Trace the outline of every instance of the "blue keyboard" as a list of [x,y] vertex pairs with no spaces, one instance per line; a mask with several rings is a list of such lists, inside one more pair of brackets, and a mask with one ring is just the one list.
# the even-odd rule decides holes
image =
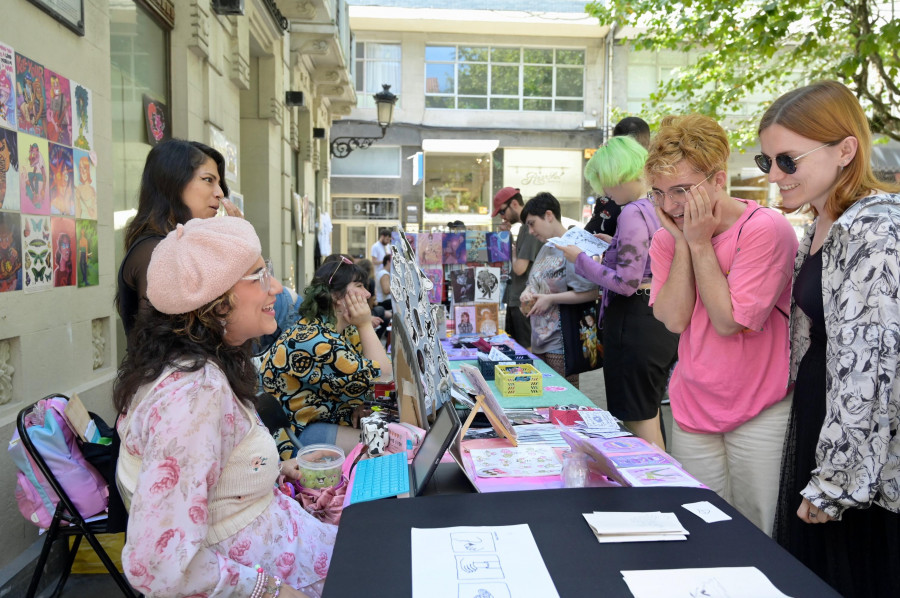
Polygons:
[[389,497],[409,492],[409,474],[406,451],[362,460],[356,465],[356,469],[350,504]]

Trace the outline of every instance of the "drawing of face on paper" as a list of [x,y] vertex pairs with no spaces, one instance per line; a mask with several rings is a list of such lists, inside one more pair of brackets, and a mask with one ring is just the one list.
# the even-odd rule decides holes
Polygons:
[[20,207],[20,192],[19,175],[20,167],[18,149],[18,136],[16,132],[11,130],[0,128],[0,209],[18,211]]
[[485,336],[493,336],[497,334],[498,330],[498,308],[497,304],[482,304],[476,306],[476,324],[478,334]]
[[23,55],[16,53],[15,57],[16,69],[16,97],[17,107],[16,120],[19,131],[46,139],[45,123],[46,107],[46,101],[44,89],[44,67]]
[[50,180],[50,172],[48,164],[48,142],[44,139],[25,134],[18,134],[19,163],[20,205],[22,213],[31,214],[48,215],[50,211],[49,192]]
[[475,283],[476,287],[475,298],[475,302],[499,303],[500,299],[500,269],[493,267],[480,267],[475,269]]
[[46,129],[47,139],[52,142],[68,146],[72,145],[72,119],[70,81],[66,78],[46,68],[44,74],[45,97],[47,102],[46,113]]
[[456,306],[454,309],[455,330],[458,335],[474,335],[476,318],[475,313],[475,307],[471,306]]

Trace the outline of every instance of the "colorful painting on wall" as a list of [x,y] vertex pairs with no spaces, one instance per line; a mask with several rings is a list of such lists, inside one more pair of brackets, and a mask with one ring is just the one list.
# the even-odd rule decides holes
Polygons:
[[166,105],[145,94],[143,96],[143,102],[145,121],[147,136],[147,141],[151,146],[155,146],[159,143],[171,137],[169,130],[168,119],[168,114]]
[[45,123],[46,103],[44,91],[44,70],[43,66],[20,54],[16,53],[16,93],[17,111],[16,118],[19,131],[41,137],[46,137]]
[[77,178],[78,182],[75,188],[75,214],[77,218],[97,220],[97,204],[96,175],[95,165],[90,153],[76,148],[73,152],[73,165],[77,172]]
[[52,248],[53,258],[53,287],[74,286],[76,282],[74,247],[76,238],[75,221],[69,218],[53,217],[51,221]]
[[0,292],[22,290],[22,240],[20,228],[20,214],[0,213]]
[[94,148],[93,141],[93,121],[92,116],[93,100],[91,90],[77,83],[70,81],[70,87],[72,95],[71,104],[74,109],[74,124],[77,129],[77,134],[73,143],[74,147],[91,152]]
[[49,143],[50,197],[51,214],[75,216],[75,194],[72,149],[55,143]]
[[53,262],[51,242],[50,220],[49,216],[35,216],[22,214],[22,223],[23,283],[23,289],[27,292],[44,290],[52,287],[53,279]]
[[0,43],[0,126],[7,127],[12,129],[16,129],[16,98],[14,82],[16,78],[15,73],[15,56],[12,48],[4,44]]
[[45,139],[25,134],[18,134],[19,169],[20,193],[20,208],[23,213],[31,214],[46,215],[50,214],[48,156],[48,143]]
[[20,168],[17,133],[12,130],[0,128],[0,210],[7,210],[18,211],[20,207],[20,193],[19,172]]
[[68,79],[49,69],[45,69],[44,76],[45,97],[47,98],[46,117],[46,132],[48,141],[68,146],[72,146],[72,116],[70,83]]
[[76,220],[77,248],[77,287],[97,286],[99,279],[98,246],[97,222],[93,220]]

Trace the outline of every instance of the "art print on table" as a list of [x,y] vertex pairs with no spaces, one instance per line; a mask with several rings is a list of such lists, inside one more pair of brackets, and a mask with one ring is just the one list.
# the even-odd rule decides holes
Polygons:
[[75,214],[77,218],[97,220],[97,197],[95,164],[90,154],[84,150],[73,149],[73,160],[77,175],[77,184],[75,188]]
[[494,336],[498,333],[498,304],[480,304],[476,306],[476,321],[477,333],[483,336],[489,337]]
[[467,259],[471,262],[488,262],[486,231],[466,231],[466,238]]
[[51,288],[53,283],[53,260],[51,240],[50,221],[49,216],[35,216],[22,214],[22,221],[23,285],[23,289],[27,292],[37,291]]
[[93,121],[92,114],[93,102],[91,90],[73,81],[70,81],[70,87],[72,95],[71,101],[74,111],[74,128],[73,133],[75,136],[73,147],[92,152],[93,148]]
[[23,213],[29,214],[48,215],[50,211],[49,191],[50,181],[50,175],[48,165],[48,142],[44,139],[30,135],[19,133],[18,138],[19,172],[20,194],[20,208]]
[[75,193],[73,163],[73,149],[53,143],[49,143],[50,197],[51,214],[75,216]]
[[53,258],[53,287],[76,286],[75,259],[75,246],[76,232],[75,221],[69,218],[53,217],[51,221],[52,248]]
[[423,266],[426,265],[440,265],[442,262],[442,255],[443,249],[442,245],[443,233],[419,233],[417,240],[417,246],[416,250],[418,257],[418,263]]
[[509,231],[500,231],[487,233],[487,246],[488,262],[510,261],[511,257],[511,236]]
[[507,447],[492,449],[470,449],[469,453],[474,463],[476,475],[480,477],[496,478],[501,477],[535,477],[555,475],[559,475],[561,471],[561,463],[552,447],[537,445],[525,445],[514,447]]
[[595,442],[597,447],[601,452],[609,454],[623,453],[646,452],[650,445],[641,439],[633,437],[629,438],[626,437],[599,441]]
[[476,288],[475,297],[475,301],[479,302],[494,303],[499,303],[500,299],[500,269],[492,267],[480,267],[475,269],[475,284]]
[[443,277],[443,268],[425,267],[423,271],[426,277],[432,282],[433,286],[428,292],[427,296],[429,303],[441,303],[443,299],[443,286],[444,282]]
[[20,167],[18,149],[18,134],[12,130],[0,128],[0,210],[18,211],[20,207],[20,190],[19,175]]
[[665,464],[672,464],[671,459],[660,453],[651,453],[628,455],[614,455],[609,457],[610,461],[618,468],[638,467]]
[[467,268],[463,270],[458,270],[450,273],[450,279],[454,302],[459,303],[469,303],[475,300],[475,268]]
[[7,127],[12,129],[16,129],[16,106],[15,81],[16,77],[15,68],[15,54],[12,48],[4,44],[0,43],[0,126]]
[[68,146],[72,146],[72,116],[70,83],[68,79],[49,69],[44,70],[44,84],[47,101],[46,114],[46,132],[48,141]]
[[443,264],[465,264],[467,260],[466,233],[444,233],[442,241],[443,256],[442,261]]
[[99,282],[98,245],[97,222],[93,220],[76,220],[77,248],[77,287],[97,286]]
[[621,469],[619,472],[631,486],[638,487],[669,486],[688,487],[702,487],[701,483],[673,464],[656,465]]
[[473,306],[455,306],[454,311],[455,333],[460,336],[474,335],[476,332],[475,328],[476,316],[476,308]]
[[44,70],[43,66],[16,52],[15,56],[16,68],[16,97],[17,109],[16,118],[19,131],[40,137],[46,137],[45,123],[46,103],[44,88]]
[[23,265],[22,242],[20,227],[20,214],[0,213],[0,292],[22,290],[22,273]]

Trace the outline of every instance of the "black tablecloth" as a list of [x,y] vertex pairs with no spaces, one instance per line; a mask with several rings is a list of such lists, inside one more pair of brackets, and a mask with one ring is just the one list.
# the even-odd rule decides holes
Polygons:
[[[840,596],[712,491],[692,488],[587,488],[479,494],[444,495],[374,501],[349,506],[343,513],[324,593],[325,598],[389,596],[393,598],[411,596],[411,527],[496,526],[528,523],[560,597],[598,596],[632,598],[620,570],[714,567],[756,566],[783,592],[792,597],[827,598]],[[673,511],[690,534],[687,541],[599,544],[581,513],[596,511]],[[709,525],[679,505],[707,499],[734,519]]]

